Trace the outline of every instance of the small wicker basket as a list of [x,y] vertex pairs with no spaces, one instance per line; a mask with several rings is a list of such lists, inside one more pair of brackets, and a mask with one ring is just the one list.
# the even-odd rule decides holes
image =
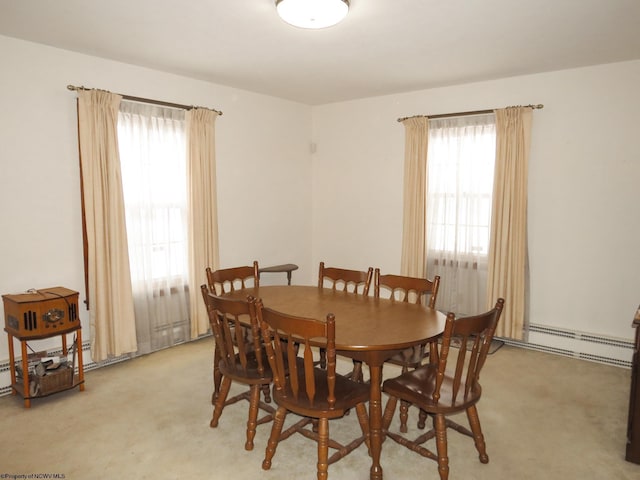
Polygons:
[[73,385],[73,369],[71,366],[63,365],[56,369],[47,371],[44,376],[35,375],[32,377],[35,384],[35,390],[38,395],[45,395],[66,389]]

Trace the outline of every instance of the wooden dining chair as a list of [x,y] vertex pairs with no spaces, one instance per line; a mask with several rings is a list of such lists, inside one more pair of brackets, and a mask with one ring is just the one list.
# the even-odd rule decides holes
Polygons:
[[[388,437],[411,450],[437,462],[441,480],[447,480],[449,471],[449,465],[447,441],[447,428],[451,428],[474,439],[481,464],[489,461],[476,405],[481,397],[482,390],[479,382],[480,372],[486,361],[488,352],[500,317],[504,306],[504,300],[500,298],[493,309],[485,313],[456,319],[453,313],[448,314],[440,348],[435,341],[432,345],[430,363],[423,365],[384,382],[383,389],[389,396],[383,417],[383,430]],[[399,399],[417,406],[433,418],[433,429],[412,440],[403,435],[389,430],[390,425]],[[456,423],[447,417],[465,411],[471,430]],[[453,339],[458,339],[457,357],[449,362],[450,350]],[[436,453],[421,445],[432,438],[436,438]],[[402,411],[402,402],[400,416],[407,416],[407,411]]]
[[[245,450],[253,450],[257,425],[272,421],[275,408],[260,401],[261,386],[269,387],[273,378],[271,369],[268,363],[265,352],[261,345],[261,338],[254,310],[256,301],[251,296],[245,301],[225,298],[216,296],[210,292],[207,285],[201,285],[201,291],[205,301],[217,351],[220,357],[218,365],[222,376],[221,389],[215,401],[210,427],[216,428],[225,407],[241,400],[249,400],[249,411],[246,432]],[[251,324],[253,339],[251,347],[241,338],[242,322]],[[249,386],[249,389],[231,398],[227,398],[233,381]],[[259,409],[263,410],[268,414],[258,419]]]
[[376,298],[380,297],[383,290],[389,292],[385,297],[401,301],[425,305],[431,308],[435,308],[440,282],[440,276],[435,276],[432,281],[422,278],[380,273],[380,269],[376,267],[374,275],[374,294]]
[[[328,466],[347,455],[364,442],[369,446],[369,423],[365,404],[369,398],[369,385],[352,381],[336,372],[335,319],[334,314],[328,314],[325,321],[288,315],[264,307],[260,298],[256,303],[256,312],[268,358],[274,377],[272,397],[278,406],[262,465],[265,470],[269,470],[279,442],[298,432],[317,442],[317,479],[328,479]],[[355,408],[362,433],[348,444],[340,443],[329,436],[329,420],[342,418],[350,408]],[[327,353],[327,365],[325,369],[315,366],[314,355],[311,339],[324,347]],[[283,431],[283,425],[289,412],[299,415],[301,419]],[[336,450],[329,458],[329,448]]]
[[[318,288],[330,288],[337,291],[349,292],[366,296],[369,295],[370,288],[372,283],[374,270],[370,267],[365,271],[356,270],[333,267],[325,267],[324,261],[319,263]],[[355,380],[363,381],[362,362],[353,360],[353,371],[347,375]],[[321,349],[319,364],[323,369],[326,365],[326,353]]]
[[[374,274],[374,297],[378,299],[382,296],[399,301],[425,305],[431,308],[435,308],[440,282],[440,276],[435,276],[433,280],[422,278],[380,273],[380,269],[376,268]],[[392,356],[385,362],[400,366],[403,372],[419,367],[430,354],[426,344],[421,344],[406,349]],[[406,433],[408,429],[405,416],[401,416],[400,431]],[[418,421],[419,425],[424,425],[426,414],[422,411]],[[403,404],[403,412],[408,406]]]
[[[236,290],[255,286],[259,286],[259,265],[257,261],[253,261],[253,266],[242,266],[213,270],[209,266],[205,270],[209,292],[215,295],[222,295]],[[214,346],[213,367],[213,381],[214,387],[211,400],[213,405],[219,393],[222,379],[222,375],[218,366],[219,358],[217,351]],[[252,343],[250,337],[251,333],[247,329],[241,328],[244,340],[250,347]],[[270,395],[268,387],[265,392],[265,400],[270,401]]]
[[242,289],[253,286],[259,286],[259,265],[257,261],[254,261],[252,266],[243,266],[214,270],[209,267],[206,268],[207,283],[210,291],[216,295],[221,295],[225,293],[232,292],[238,289]]
[[364,295],[368,295],[372,283],[373,275],[373,268],[369,267],[367,271],[353,270],[334,267],[325,267],[324,262],[319,262],[318,286],[321,288],[330,288],[334,290],[345,291]]
[[[383,296],[390,299],[404,302],[408,302],[425,305],[431,308],[435,308],[440,282],[440,276],[435,276],[433,280],[421,278],[388,274],[382,275],[379,268],[376,267],[374,277],[374,297],[379,298]],[[421,365],[423,360],[428,355],[428,351],[425,345],[421,345],[413,347],[393,356],[388,362],[402,367],[402,371],[405,372],[410,368],[415,368]]]

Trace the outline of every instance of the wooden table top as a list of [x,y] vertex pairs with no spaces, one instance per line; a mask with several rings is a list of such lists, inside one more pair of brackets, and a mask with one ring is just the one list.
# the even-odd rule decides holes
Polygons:
[[336,346],[337,350],[364,351],[397,350],[423,343],[440,335],[444,329],[446,316],[436,310],[420,305],[352,294],[314,286],[264,286],[256,288],[249,288],[226,294],[227,297],[244,299],[249,295],[262,299],[264,307],[292,315],[325,320],[327,313],[334,313],[336,324]]
[[299,268],[298,265],[289,263],[290,264],[286,264],[276,265],[262,268],[258,268],[260,273],[275,273],[284,272],[289,273]]

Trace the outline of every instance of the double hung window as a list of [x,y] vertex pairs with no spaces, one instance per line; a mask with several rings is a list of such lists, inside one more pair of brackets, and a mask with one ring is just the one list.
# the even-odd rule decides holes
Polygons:
[[438,308],[463,314],[472,314],[483,310],[486,292],[492,197],[496,144],[495,114],[491,114],[435,119],[429,120],[426,214],[427,273],[430,278],[438,274],[442,277],[438,298]]
[[120,106],[118,121],[118,135],[130,265],[139,353],[144,353],[185,341],[189,338],[187,237],[187,176],[185,114],[183,110],[133,102],[123,101]]

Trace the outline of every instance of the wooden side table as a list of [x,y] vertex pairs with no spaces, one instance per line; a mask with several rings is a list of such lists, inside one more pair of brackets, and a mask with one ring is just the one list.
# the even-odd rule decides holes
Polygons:
[[[5,330],[8,336],[9,358],[12,394],[20,394],[24,399],[25,409],[31,406],[30,399],[46,396],[79,386],[80,391],[84,391],[81,326],[78,314],[78,293],[60,286],[51,288],[31,291],[25,294],[3,295],[5,315]],[[60,365],[59,370],[51,371],[42,376],[31,376],[29,370],[28,341],[37,340],[60,336],[62,345],[62,355],[66,357],[69,352],[67,341],[67,334],[74,334],[72,366]],[[20,341],[21,351],[20,375],[17,374],[14,346],[14,338]],[[78,374],[74,373],[77,354]]]
[[300,267],[294,264],[280,264],[282,265],[277,265],[269,267],[261,268],[259,270],[259,274],[264,273],[286,273],[287,277],[287,281],[288,285],[292,285],[291,284],[292,271],[296,270]]

